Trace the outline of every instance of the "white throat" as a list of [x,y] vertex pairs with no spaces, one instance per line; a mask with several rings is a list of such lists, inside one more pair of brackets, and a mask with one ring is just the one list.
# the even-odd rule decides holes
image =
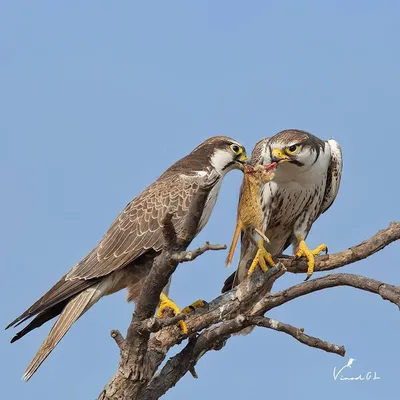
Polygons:
[[217,149],[211,157],[210,161],[212,165],[219,174],[223,176],[235,166],[233,165],[227,168],[225,168],[229,163],[233,161],[232,155],[228,152],[223,150]]

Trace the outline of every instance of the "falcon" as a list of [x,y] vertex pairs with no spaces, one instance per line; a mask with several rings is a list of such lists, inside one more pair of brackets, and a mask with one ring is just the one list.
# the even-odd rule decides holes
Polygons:
[[[245,148],[236,140],[223,136],[217,136],[208,139],[193,150],[190,154],[178,161],[169,168],[153,183],[129,203],[112,224],[97,246],[65,275],[46,293],[26,311],[6,327],[15,326],[35,316],[31,322],[11,339],[12,343],[56,316],[60,315],[32,361],[27,368],[23,378],[28,381],[78,318],[79,318],[102,297],[127,288],[127,301],[136,301],[139,295],[141,287],[153,264],[154,260],[161,252],[163,245],[162,225],[165,215],[173,210],[174,214],[172,221],[179,237],[191,217],[190,204],[198,193],[206,187],[208,192],[195,234],[191,240],[202,230],[208,221],[216,201],[223,178],[228,171],[235,169],[243,170],[243,165],[247,158]],[[169,283],[161,295],[158,316],[168,306],[177,313],[181,310],[168,296]],[[185,332],[185,326],[181,324],[181,329]]]
[[[327,252],[327,247],[324,243],[312,250],[306,245],[305,241],[312,226],[322,213],[328,210],[336,198],[340,185],[342,169],[342,155],[341,148],[337,141],[332,139],[324,141],[309,133],[301,130],[290,129],[282,131],[270,138],[265,138],[259,141],[253,149],[250,161],[250,165],[270,165],[274,162],[278,163],[273,180],[261,184],[258,194],[262,211],[261,232],[268,241],[262,239],[256,246],[252,237],[243,230],[241,237],[241,254],[237,271],[225,281],[222,292],[226,292],[239,283],[250,273],[251,274],[260,254],[269,266],[274,266],[274,258],[280,255],[292,244],[294,256],[298,257],[305,256],[308,264],[307,279],[312,275],[315,263],[314,257],[323,251]],[[253,268],[249,269],[250,262]]]

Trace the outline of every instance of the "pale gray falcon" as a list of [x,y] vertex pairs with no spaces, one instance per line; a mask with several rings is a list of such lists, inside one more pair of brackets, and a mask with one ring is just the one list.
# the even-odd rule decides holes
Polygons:
[[265,138],[259,141],[253,149],[250,161],[250,165],[268,165],[274,162],[278,163],[273,181],[261,185],[259,194],[261,203],[263,217],[262,224],[262,231],[269,242],[260,240],[258,249],[253,240],[242,233],[241,238],[241,253],[237,271],[226,280],[222,291],[225,292],[240,283],[247,275],[250,264],[261,256],[268,261],[270,265],[274,265],[273,259],[282,254],[284,250],[293,244],[293,253],[297,256],[306,256],[308,263],[307,279],[312,275],[314,266],[314,256],[328,249],[323,243],[314,250],[308,248],[305,241],[313,223],[331,206],[337,195],[341,179],[342,167],[342,153],[339,143],[332,139],[324,141],[311,134],[304,131],[291,129],[282,131],[270,138]]
[[[65,275],[33,305],[7,327],[20,324],[30,318],[36,316],[29,324],[12,338],[11,342],[16,341],[32,330],[60,314],[52,329],[27,369],[23,378],[28,381],[77,319],[102,297],[127,288],[127,301],[135,301],[140,293],[141,286],[152,266],[155,257],[161,252],[163,244],[162,223],[167,213],[173,211],[174,215],[172,221],[179,237],[186,223],[191,217],[189,208],[199,189],[206,185],[208,193],[197,228],[196,236],[207,223],[216,201],[224,175],[229,171],[235,169],[243,169],[243,164],[247,159],[245,148],[237,141],[222,135],[207,140],[194,149],[190,154],[175,163],[154,182],[128,204],[111,226],[97,246]],[[177,307],[168,297],[165,289],[160,307],[170,307],[178,311]]]

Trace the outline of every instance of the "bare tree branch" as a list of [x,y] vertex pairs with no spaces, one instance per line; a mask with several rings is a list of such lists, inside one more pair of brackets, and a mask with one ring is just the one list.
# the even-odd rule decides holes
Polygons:
[[[198,332],[217,323],[228,319],[239,310],[245,310],[254,304],[254,299],[258,298],[257,294],[285,273],[285,269],[281,264],[277,264],[277,266],[264,273],[258,270],[252,275],[251,279],[247,279],[231,291],[223,294],[210,302],[205,310],[200,309],[195,312],[188,315],[185,321],[188,327],[189,334]],[[169,349],[174,345],[179,343],[180,339],[177,335],[178,331],[178,327],[171,327],[175,332],[166,330],[162,330],[152,337],[149,344],[149,349],[156,352],[164,357]],[[159,365],[165,358],[161,358],[158,363]]]
[[122,350],[125,343],[125,341],[121,334],[118,330],[112,330],[111,333],[111,337],[113,338],[120,349],[121,350]]
[[175,356],[170,359],[161,370],[149,383],[147,387],[139,397],[140,400],[149,400],[161,397],[164,394],[171,388],[185,375],[187,371],[193,370],[197,362],[210,350],[219,350],[224,346],[230,335],[239,331],[248,326],[255,325],[278,331],[283,332],[293,337],[301,343],[332,353],[337,354],[341,356],[345,356],[345,348],[309,335],[304,333],[304,329],[295,327],[269,318],[261,317],[248,317],[240,315],[235,318],[210,329],[203,333],[198,337],[192,337],[185,348]]
[[312,336],[305,334],[303,328],[297,328],[290,325],[269,318],[263,317],[255,317],[250,320],[251,324],[286,333],[287,334],[293,337],[300,342],[310,347],[314,347],[328,352],[337,354],[341,356],[345,356],[345,350],[344,346],[339,346]]
[[[388,228],[381,230],[367,240],[359,244],[339,253],[329,255],[317,256],[315,260],[315,266],[314,271],[328,271],[357,262],[370,256],[381,250],[391,243],[400,239],[400,222],[391,222]],[[307,261],[303,258],[299,259],[289,258],[283,258],[279,259],[285,266],[289,273],[307,273]]]
[[334,274],[304,282],[273,294],[269,294],[258,302],[251,311],[253,315],[258,315],[263,314],[268,311],[296,298],[306,295],[313,292],[336,286],[349,286],[380,295],[382,299],[390,301],[400,307],[400,287],[383,283],[379,281],[354,274],[341,273],[339,274]]
[[[187,345],[185,349],[169,360],[159,373],[155,375],[139,399],[146,399],[158,398],[177,383],[189,370],[194,368],[199,359],[211,350],[216,350],[215,344],[226,342],[232,334],[239,332],[248,327],[256,325],[284,332],[292,336],[302,343],[312,347],[343,356],[345,352],[344,347],[304,334],[303,330],[268,318],[253,316],[260,314],[267,310],[306,294],[329,287],[345,285],[380,294],[382,298],[392,301],[400,295],[400,288],[357,275],[347,274],[337,274],[301,283],[286,290],[273,295],[269,295],[249,311],[250,316],[240,314],[236,318],[230,319],[206,330],[197,338],[195,344],[191,343]],[[223,296],[219,297],[223,307],[228,301],[222,301]],[[316,285],[311,283],[318,281]],[[198,317],[203,318],[206,314]]]
[[217,245],[211,244],[207,241],[203,246],[192,251],[188,251],[177,253],[174,254],[173,259],[181,263],[195,260],[195,259],[201,255],[205,252],[211,250],[217,251],[218,250],[224,250],[227,248],[226,245]]
[[[148,367],[147,356],[147,347],[151,329],[143,330],[143,321],[153,316],[160,299],[160,295],[180,261],[176,255],[185,251],[191,240],[195,235],[208,194],[207,187],[200,187],[190,207],[189,214],[191,218],[186,221],[182,236],[178,237],[173,224],[173,213],[167,213],[163,221],[163,228],[164,248],[160,255],[156,258],[148,275],[142,287],[125,340],[121,340],[122,336],[117,333],[115,337],[120,349],[121,356],[117,372],[101,393],[98,399],[120,399],[129,396],[135,399],[147,382],[151,379],[153,371]],[[203,253],[214,246],[206,246],[199,251]]]
[[[240,333],[246,328],[260,326],[289,334],[301,343],[305,345],[343,356],[345,352],[344,347],[307,335],[302,329],[262,316],[268,311],[290,301],[313,292],[336,286],[348,286],[376,294],[400,307],[400,287],[358,275],[343,273],[333,274],[303,282],[275,293],[270,293],[273,282],[287,271],[294,273],[306,272],[305,260],[295,260],[291,258],[281,258],[277,266],[264,273],[258,270],[249,278],[236,287],[213,300],[203,309],[198,309],[193,312],[163,319],[154,318],[155,303],[145,304],[147,295],[143,287],[143,306],[138,303],[125,341],[117,330],[113,335],[121,350],[121,361],[116,374],[99,397],[105,400],[142,399],[157,399],[173,386],[188,372],[197,377],[194,368],[199,359],[209,351],[221,349],[232,334]],[[400,238],[400,222],[395,222],[366,241],[340,253],[316,258],[316,271],[328,271],[363,259],[381,250],[387,245]],[[208,250],[217,250],[223,246],[206,244],[193,252],[186,252],[184,246],[185,240],[178,239],[176,245],[169,243],[164,255],[158,259],[157,273],[150,274],[148,279],[155,279],[152,284],[146,282],[150,291],[156,288],[162,290],[165,276],[170,276],[169,271],[174,270],[178,262],[191,261]],[[166,362],[163,368],[159,369],[170,348],[184,340],[175,324],[180,319],[184,318],[189,330],[189,340],[183,350]],[[138,342],[143,344],[140,354],[134,349]],[[134,320],[138,309],[142,312],[139,320]],[[155,332],[150,338],[149,332]]]
[[153,317],[146,320],[142,322],[141,328],[143,331],[147,331],[153,333],[157,332],[166,327],[168,327],[174,325],[178,322],[187,318],[188,314],[182,313],[178,314],[178,315],[167,318],[157,318]]

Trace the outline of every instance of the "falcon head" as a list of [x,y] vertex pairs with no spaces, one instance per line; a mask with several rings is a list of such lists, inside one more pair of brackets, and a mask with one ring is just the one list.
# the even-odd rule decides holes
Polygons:
[[316,163],[322,150],[323,153],[325,149],[325,142],[313,135],[304,131],[291,129],[292,130],[285,130],[278,133],[269,140],[269,148],[271,161],[283,164],[279,169],[283,169],[289,172],[293,173],[306,171]]
[[227,172],[233,169],[239,169],[243,171],[243,166],[248,158],[244,146],[237,141],[231,138],[223,136],[215,136],[206,140],[199,145],[189,154],[172,165],[169,169],[165,171],[163,175],[168,175],[172,173],[186,174],[191,175],[193,172],[201,175],[216,171],[220,176],[224,176]]
[[238,169],[243,170],[243,166],[248,157],[244,146],[234,139],[224,136],[216,136],[208,139],[195,148],[188,157],[193,161],[196,159],[201,159],[210,164],[212,168],[216,170],[219,174],[224,175],[229,171],[233,169]]

